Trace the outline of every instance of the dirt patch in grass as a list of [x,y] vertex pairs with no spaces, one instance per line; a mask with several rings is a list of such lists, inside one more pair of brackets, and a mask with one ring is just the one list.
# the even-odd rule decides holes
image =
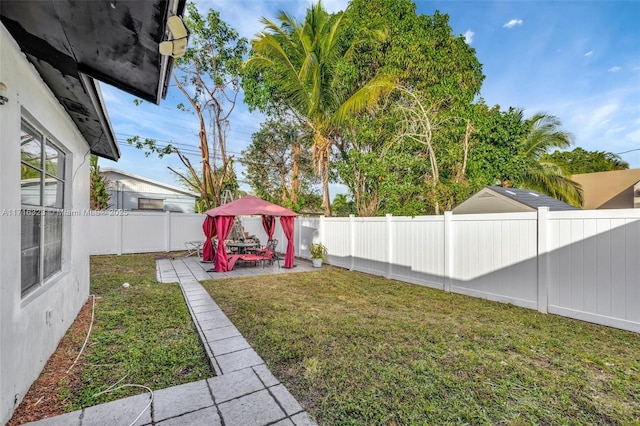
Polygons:
[[81,374],[84,358],[84,354],[80,356],[73,369],[69,370],[79,353],[89,328],[91,320],[92,304],[92,297],[84,306],[50,358],[40,376],[32,385],[7,426],[15,426],[65,413],[66,398],[64,396],[71,389],[76,388],[82,385]]

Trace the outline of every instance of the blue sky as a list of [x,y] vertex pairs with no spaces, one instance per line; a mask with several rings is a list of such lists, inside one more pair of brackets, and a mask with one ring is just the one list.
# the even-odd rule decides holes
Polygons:
[[[430,15],[436,10],[449,15],[453,34],[464,35],[482,64],[485,78],[480,94],[489,106],[498,105],[504,110],[511,106],[523,109],[527,118],[537,112],[545,112],[559,117],[565,130],[575,135],[575,145],[588,150],[602,150],[617,153],[634,150],[620,156],[633,168],[640,168],[640,1],[575,1],[492,1],[416,0],[417,12]],[[133,97],[102,83],[102,91],[116,136],[123,142],[131,135],[156,138],[160,141],[175,142],[196,147],[198,123],[194,116],[176,110],[175,105],[184,99],[177,89],[172,88],[160,106],[146,104],[135,106]],[[274,19],[280,9],[302,19],[311,2],[294,0],[274,1],[215,0],[196,2],[203,13],[211,7],[221,12],[222,19],[250,39],[263,28],[259,21],[263,17]],[[116,163],[101,159],[100,167],[114,167],[156,180],[175,185],[176,179],[166,166],[181,167],[177,158],[145,157],[143,153],[131,147],[120,145],[122,158]],[[263,117],[258,113],[250,113],[240,101],[232,114],[228,138],[228,150],[237,157],[250,143],[251,134],[258,130]],[[333,12],[344,9],[348,2],[343,0],[324,0],[324,7]],[[331,185],[332,197],[338,192],[346,192],[340,185]],[[237,167],[238,177],[242,180],[241,169]]]

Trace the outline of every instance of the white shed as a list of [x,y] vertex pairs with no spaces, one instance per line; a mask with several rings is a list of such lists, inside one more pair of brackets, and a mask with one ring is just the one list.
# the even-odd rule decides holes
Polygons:
[[565,210],[578,210],[578,208],[546,195],[532,190],[515,188],[510,188],[491,186],[487,186],[470,197],[459,205],[452,209],[453,214],[501,213],[526,212],[537,211],[538,207],[549,207],[550,211]]

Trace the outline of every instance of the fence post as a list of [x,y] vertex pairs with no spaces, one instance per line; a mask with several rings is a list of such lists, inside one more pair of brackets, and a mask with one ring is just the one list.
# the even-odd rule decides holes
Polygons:
[[443,238],[444,266],[443,290],[451,293],[453,269],[453,248],[452,213],[451,211],[444,211],[444,234]]
[[385,221],[386,226],[387,254],[387,259],[386,278],[389,279],[392,277],[393,269],[393,248],[392,221],[391,223],[392,214],[386,214],[386,223]]
[[538,290],[537,299],[537,310],[543,313],[547,313],[548,303],[548,287],[549,283],[548,276],[549,271],[548,258],[548,219],[549,207],[538,207],[537,224],[537,284]]
[[116,217],[116,247],[115,247],[117,256],[118,255],[122,255],[123,239],[122,235],[123,229],[123,224],[124,218],[127,216],[123,215],[119,215],[117,216]]
[[165,230],[165,252],[170,252],[171,250],[171,212],[166,210],[165,215],[165,222],[164,226]]
[[355,219],[354,221],[355,216],[351,213],[349,216],[349,222],[350,244],[350,270],[353,271],[355,266],[355,225],[354,227]]

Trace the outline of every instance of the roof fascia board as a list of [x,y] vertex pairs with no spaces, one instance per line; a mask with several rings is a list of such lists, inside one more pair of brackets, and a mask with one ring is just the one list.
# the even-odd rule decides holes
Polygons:
[[100,89],[95,80],[91,77],[83,73],[79,73],[80,79],[84,87],[94,106],[96,113],[97,113],[102,127],[103,133],[107,139],[112,152],[113,158],[116,162],[121,155],[109,117],[105,105]]
[[107,168],[100,168],[100,173],[115,173],[135,179],[141,181],[158,186],[174,191],[197,197],[200,197],[200,194],[168,184],[128,172],[119,169],[111,168],[105,167]]
[[493,188],[485,188],[489,192],[492,194],[497,196],[504,201],[516,207],[521,207],[523,206],[529,209],[531,209],[531,211],[535,211],[536,209],[529,205],[523,202],[516,199],[510,197],[492,189]]

